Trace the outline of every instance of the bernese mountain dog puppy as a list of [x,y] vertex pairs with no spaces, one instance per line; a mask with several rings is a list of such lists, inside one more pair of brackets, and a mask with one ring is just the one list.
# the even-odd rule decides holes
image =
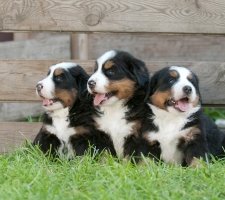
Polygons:
[[151,110],[145,100],[150,80],[149,79],[149,74],[144,62],[123,51],[112,50],[105,53],[97,59],[94,74],[92,74],[88,81],[88,90],[93,97],[93,104],[98,111],[98,115],[95,115],[94,119],[96,122],[98,129],[106,133],[110,138],[113,143],[116,153],[119,158],[132,157],[132,161],[139,161],[142,154],[147,156],[151,151],[155,155],[159,154],[157,146],[157,142],[155,145],[149,142],[147,138],[147,130],[151,129]]
[[95,110],[92,105],[92,100],[88,94],[86,86],[89,77],[83,69],[78,65],[74,63],[59,63],[50,67],[46,78],[38,82],[36,89],[37,93],[43,101],[43,106],[46,111],[44,115],[43,125],[40,131],[36,137],[33,143],[39,145],[41,150],[45,153],[49,152],[54,156],[58,156],[71,159],[74,155],[83,155],[89,148],[89,146],[93,146],[96,150],[101,151],[105,149],[113,153],[113,146],[110,142],[109,136],[95,129],[95,122],[92,117],[95,112]]
[[199,84],[198,77],[191,71],[185,67],[171,66],[172,67],[167,67],[155,73],[151,79],[150,90],[150,101],[149,105],[154,114],[153,121],[157,128],[155,131],[149,131],[148,138],[152,141],[159,141],[161,152],[160,158],[167,163],[173,163],[180,164],[184,166],[188,166],[195,165],[198,158],[206,158],[206,154],[211,154],[214,156],[219,156],[224,155],[223,147],[225,147],[225,136],[208,117],[204,115],[201,106],[201,97],[199,89]]

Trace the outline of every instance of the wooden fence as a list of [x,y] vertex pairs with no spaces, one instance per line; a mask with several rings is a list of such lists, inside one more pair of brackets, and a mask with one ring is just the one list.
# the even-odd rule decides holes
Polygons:
[[[225,2],[221,0],[141,0],[137,1],[133,0],[119,0],[115,1],[107,0],[70,0],[66,1],[56,0],[5,0],[0,2],[0,31],[9,32],[15,32],[20,31],[24,32],[49,31],[59,32],[86,33],[101,32],[113,34],[121,33],[144,34],[148,35],[153,33],[158,37],[162,37],[165,35],[177,34],[189,37],[213,37],[216,45],[220,47],[218,52],[219,58],[203,56],[201,60],[186,60],[178,59],[177,61],[160,59],[160,53],[157,58],[151,61],[151,53],[146,61],[148,67],[151,73],[167,65],[181,65],[189,67],[199,75],[203,99],[204,104],[212,106],[224,106],[225,102],[225,44],[223,44],[225,31]],[[0,60],[0,102],[34,102],[38,101],[34,89],[36,82],[44,76],[49,66],[63,60]],[[21,144],[25,138],[32,139],[42,125],[38,123],[9,122],[0,122],[0,152],[7,151]],[[87,55],[88,47],[86,34],[82,34],[72,46],[72,50],[77,44],[81,47],[78,53],[80,60],[74,60],[83,66],[91,74],[94,63],[92,60],[87,60]],[[204,43],[204,48],[208,48],[207,55],[211,55],[210,53],[211,43]],[[212,49],[212,55],[216,55],[215,51],[219,48]],[[166,48],[167,54],[173,47],[171,44],[170,48]],[[106,45],[110,47],[110,40]],[[200,41],[199,46],[203,45]],[[196,43],[192,41],[193,45]]]

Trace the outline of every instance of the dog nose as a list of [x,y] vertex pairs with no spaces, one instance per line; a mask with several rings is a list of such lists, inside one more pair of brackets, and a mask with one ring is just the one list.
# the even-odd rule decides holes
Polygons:
[[96,87],[96,82],[92,80],[90,80],[89,82],[88,80],[88,85],[90,89],[94,89],[95,85]]
[[36,86],[37,91],[40,92],[42,90],[43,86],[41,83],[38,83]]
[[192,90],[193,89],[189,86],[184,86],[183,89],[184,93],[188,95],[191,94]]

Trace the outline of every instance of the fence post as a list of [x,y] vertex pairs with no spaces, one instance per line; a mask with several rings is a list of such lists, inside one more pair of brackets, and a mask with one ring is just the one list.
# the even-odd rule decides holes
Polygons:
[[74,59],[83,60],[87,60],[88,58],[88,34],[81,33],[79,34],[72,34],[71,37],[71,58]]

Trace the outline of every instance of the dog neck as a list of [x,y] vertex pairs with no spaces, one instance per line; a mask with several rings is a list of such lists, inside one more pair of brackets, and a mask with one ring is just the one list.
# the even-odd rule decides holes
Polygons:
[[[200,110],[201,106],[197,106],[191,109],[187,112],[176,112],[178,111],[173,112],[169,112],[166,110],[159,108],[156,106],[152,104],[149,104],[150,108],[152,109],[153,113],[156,117],[160,116],[164,116],[163,117],[162,119],[177,119],[182,118],[186,119],[190,117],[192,115]],[[173,121],[174,124],[174,120]]]
[[65,107],[67,108],[58,109],[50,112],[47,112],[48,115],[53,118],[67,118],[69,114],[69,107]]

